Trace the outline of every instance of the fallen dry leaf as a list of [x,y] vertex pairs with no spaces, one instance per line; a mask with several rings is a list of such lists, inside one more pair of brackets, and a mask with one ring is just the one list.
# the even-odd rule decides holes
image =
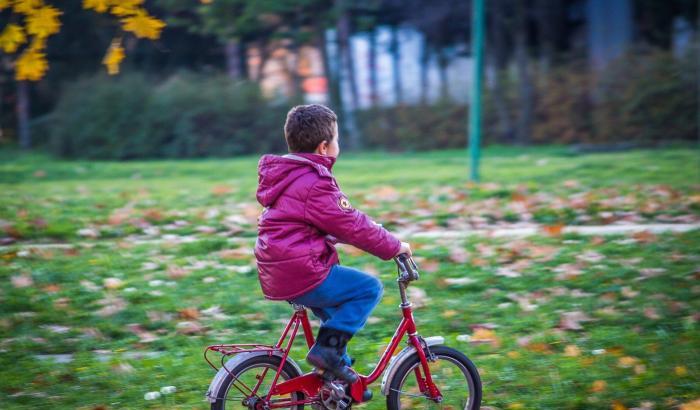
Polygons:
[[375,188],[372,192],[372,196],[382,201],[392,202],[398,200],[400,196],[399,192],[394,188],[390,186],[382,186]]
[[649,243],[656,242],[658,239],[657,235],[653,234],[652,232],[646,231],[639,231],[641,232],[636,232],[631,235],[632,238],[639,242],[644,243]]
[[48,284],[42,288],[45,292],[50,293],[56,293],[60,291],[61,289],[60,285],[56,284]]
[[679,409],[682,410],[700,410],[700,399],[695,399],[697,400],[683,404],[681,404]]
[[598,393],[604,391],[607,387],[607,383],[603,380],[598,380],[594,381],[591,387],[591,391],[595,393]]
[[575,357],[579,356],[581,352],[577,345],[567,345],[564,350],[564,356],[571,357]]
[[180,279],[185,277],[189,275],[190,271],[186,268],[175,265],[170,265],[167,269],[167,276],[172,279]]
[[217,185],[212,188],[211,193],[215,196],[221,196],[226,195],[232,192],[233,191],[232,187],[231,187],[227,185]]
[[124,299],[110,295],[96,302],[103,307],[95,312],[97,315],[105,317],[113,315],[125,309],[127,305],[127,303]]
[[521,273],[514,270],[508,267],[503,266],[499,267],[498,267],[495,273],[496,276],[500,276],[509,278],[513,278],[522,277]]
[[619,401],[618,402],[617,400],[613,402],[611,409],[614,410],[627,410],[627,407]]
[[648,307],[644,308],[643,313],[645,317],[652,320],[656,320],[661,319],[661,317],[656,309],[652,307]]
[[623,356],[618,359],[618,366],[625,368],[629,368],[635,366],[639,361],[640,360],[636,358],[631,356]]
[[500,347],[500,339],[496,335],[494,331],[483,327],[480,327],[475,329],[474,333],[470,336],[470,342],[473,344],[482,344],[486,343],[490,344],[494,347]]
[[546,225],[541,228],[546,235],[554,237],[561,236],[563,232],[564,226],[563,224],[557,224],[555,225]]
[[189,308],[185,308],[178,311],[179,315],[180,318],[187,319],[195,319],[199,318],[200,314],[199,310],[195,307],[191,307]]
[[203,332],[207,329],[199,323],[195,321],[185,321],[177,323],[176,328],[177,332],[182,334],[189,335],[198,334]]
[[118,278],[111,277],[103,280],[103,286],[107,289],[108,289],[112,290],[117,289],[123,286],[123,282],[122,280]]
[[450,260],[455,263],[462,264],[469,262],[469,254],[463,247],[459,246],[454,246],[450,248],[449,255]]
[[566,312],[562,313],[560,319],[559,328],[565,330],[581,330],[584,328],[580,323],[593,320],[587,315],[583,312],[579,311],[573,311],[571,312]]
[[11,277],[11,281],[12,285],[16,288],[24,288],[32,286],[34,282],[33,281],[32,276],[26,273],[22,273],[22,274],[14,276]]
[[146,330],[139,324],[128,324],[127,327],[130,331],[139,337],[139,342],[144,343],[150,343],[154,341],[158,340],[158,337],[153,333]]

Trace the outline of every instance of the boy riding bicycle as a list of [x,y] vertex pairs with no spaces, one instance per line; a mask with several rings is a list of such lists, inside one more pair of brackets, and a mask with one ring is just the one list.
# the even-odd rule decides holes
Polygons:
[[330,372],[347,383],[354,383],[358,377],[349,367],[352,363],[346,352],[346,344],[364,325],[371,312],[381,299],[383,287],[377,279],[361,271],[340,265],[334,245],[339,242],[351,244],[386,261],[402,253],[411,254],[410,245],[399,240],[363,213],[352,207],[348,199],[341,191],[331,171],[339,153],[337,116],[326,106],[314,104],[294,107],[289,111],[284,128],[289,155],[264,155],[259,161],[259,184],[256,198],[266,208],[259,220],[255,253],[261,287],[266,298],[273,300],[285,300],[308,307],[322,321],[316,341],[306,358],[311,365]]

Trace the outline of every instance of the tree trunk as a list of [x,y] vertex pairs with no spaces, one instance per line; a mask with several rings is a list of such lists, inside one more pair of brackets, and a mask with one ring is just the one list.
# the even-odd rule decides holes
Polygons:
[[[341,87],[341,104],[344,120],[342,125],[344,128],[348,137],[348,145],[350,149],[359,149],[361,146],[360,133],[356,123],[355,114],[357,106],[357,88],[354,79],[352,57],[350,51],[350,44],[349,37],[350,31],[349,24],[350,24],[348,11],[341,0],[337,0],[336,4],[341,11],[340,17],[337,22],[336,29],[336,38],[338,46],[338,52],[341,63],[339,69],[339,80]],[[349,95],[346,99],[342,92],[342,87],[345,83],[349,89]]]
[[420,98],[421,104],[428,104],[428,92],[429,82],[428,75],[430,60],[430,48],[428,44],[426,39],[424,38],[422,45],[421,57],[420,62]]
[[525,145],[531,142],[531,137],[533,106],[533,89],[529,67],[527,45],[527,39],[526,12],[524,2],[520,1],[516,1],[515,44],[515,57],[518,75],[519,88],[518,109],[519,113],[517,125],[516,136],[518,143]]
[[400,47],[398,39],[398,26],[392,26],[391,31],[391,40],[390,51],[392,56],[393,76],[393,81],[394,93],[397,105],[403,103],[402,86],[400,72]]
[[299,98],[303,99],[302,80],[299,74],[299,61],[300,57],[299,55],[300,49],[296,39],[293,39],[288,49],[291,56],[291,63],[287,62],[284,66],[288,73],[291,79],[292,83],[292,94],[293,98]]
[[323,70],[327,83],[327,88],[328,98],[331,108],[341,113],[340,88],[338,78],[339,78],[337,70],[334,70],[330,62],[328,51],[328,40],[325,28],[317,21],[316,28],[316,32],[317,46],[321,52]]
[[351,96],[349,106],[354,111],[358,108],[359,104],[358,90],[355,73],[354,61],[350,39],[351,35],[350,24],[350,17],[348,11],[344,10],[337,24],[337,29],[339,44],[339,49],[343,66],[342,70],[345,72]]
[[554,52],[553,41],[553,15],[558,2],[550,0],[537,0],[535,7],[536,13],[539,50],[539,79],[546,88],[549,72],[552,62]]
[[438,53],[438,60],[440,83],[440,99],[443,101],[448,101],[450,98],[449,93],[448,72],[447,74],[448,60],[445,54],[445,50],[441,49]]
[[377,76],[377,33],[375,28],[369,33],[369,55],[368,61],[370,77],[370,106],[373,107],[377,105],[378,103]]
[[507,57],[504,34],[506,30],[503,13],[503,4],[501,0],[492,0],[494,5],[491,8],[491,17],[490,24],[487,24],[489,37],[489,58],[494,69],[494,75],[492,85],[492,89],[496,114],[498,119],[497,130],[497,137],[500,142],[511,142],[513,135],[513,125],[507,102],[503,85],[504,77],[506,73]]
[[241,55],[242,51],[240,42],[236,39],[229,39],[224,46],[224,50],[226,66],[226,72],[231,79],[235,81],[243,78],[243,73],[241,61],[242,61]]
[[30,86],[27,81],[17,81],[17,103],[16,108],[17,112],[19,136],[19,144],[21,148],[26,149],[32,148],[31,137],[29,125],[30,109],[30,97],[29,90]]

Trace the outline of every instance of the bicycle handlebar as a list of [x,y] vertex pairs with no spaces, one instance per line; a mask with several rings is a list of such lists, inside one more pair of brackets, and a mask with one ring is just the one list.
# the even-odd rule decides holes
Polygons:
[[415,262],[412,257],[405,253],[397,255],[394,259],[399,269],[399,280],[402,281],[408,282],[419,279],[419,275],[418,268]]

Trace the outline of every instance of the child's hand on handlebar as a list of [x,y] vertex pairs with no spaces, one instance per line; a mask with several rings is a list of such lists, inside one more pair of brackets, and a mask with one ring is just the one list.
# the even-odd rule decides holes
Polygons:
[[407,254],[408,256],[412,256],[412,252],[410,246],[410,244],[406,242],[401,242],[401,246],[399,251],[398,252],[394,257],[395,257],[401,254]]

